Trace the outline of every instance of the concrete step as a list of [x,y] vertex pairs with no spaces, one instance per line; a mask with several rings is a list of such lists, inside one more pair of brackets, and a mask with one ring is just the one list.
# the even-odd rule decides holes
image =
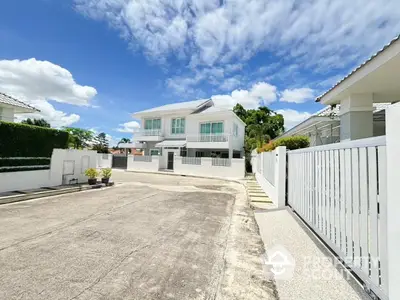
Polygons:
[[252,196],[254,197],[250,197],[251,202],[257,202],[268,203],[272,203],[272,202],[268,196],[262,196],[264,197],[258,196]]

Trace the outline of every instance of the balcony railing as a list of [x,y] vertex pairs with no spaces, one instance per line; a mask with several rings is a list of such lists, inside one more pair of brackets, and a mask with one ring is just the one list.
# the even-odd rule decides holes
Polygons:
[[188,135],[186,140],[188,141],[186,142],[228,142],[229,140],[229,135],[223,134],[200,134],[198,135]]
[[162,136],[162,130],[160,129],[144,129],[139,131],[135,134],[138,136]]

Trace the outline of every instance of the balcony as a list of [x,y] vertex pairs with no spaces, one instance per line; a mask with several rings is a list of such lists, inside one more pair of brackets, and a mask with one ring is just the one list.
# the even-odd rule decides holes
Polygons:
[[134,141],[141,141],[139,142],[146,141],[160,141],[164,140],[164,135],[161,129],[144,129],[135,133],[134,137],[133,138]]
[[188,135],[186,139],[187,143],[187,148],[191,148],[216,149],[227,149],[229,148],[229,144],[231,137],[229,134],[199,134],[195,135]]

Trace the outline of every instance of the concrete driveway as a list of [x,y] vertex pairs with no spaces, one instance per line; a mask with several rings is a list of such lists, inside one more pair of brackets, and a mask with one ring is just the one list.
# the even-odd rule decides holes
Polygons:
[[165,175],[139,174],[115,171],[113,176],[118,185],[109,189],[76,193],[5,205],[0,206],[0,299],[191,299],[274,299],[274,284],[265,281],[259,257],[263,249],[253,215],[246,202],[245,190],[240,184],[208,179],[202,179]]

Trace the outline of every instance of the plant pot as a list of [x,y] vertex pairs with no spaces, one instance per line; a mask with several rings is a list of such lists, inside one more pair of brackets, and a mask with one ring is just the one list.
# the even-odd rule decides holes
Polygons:
[[109,183],[109,179],[111,178],[102,178],[101,181],[102,183],[107,184]]
[[97,183],[97,179],[95,178],[89,178],[88,180],[88,184],[91,185],[95,185]]

